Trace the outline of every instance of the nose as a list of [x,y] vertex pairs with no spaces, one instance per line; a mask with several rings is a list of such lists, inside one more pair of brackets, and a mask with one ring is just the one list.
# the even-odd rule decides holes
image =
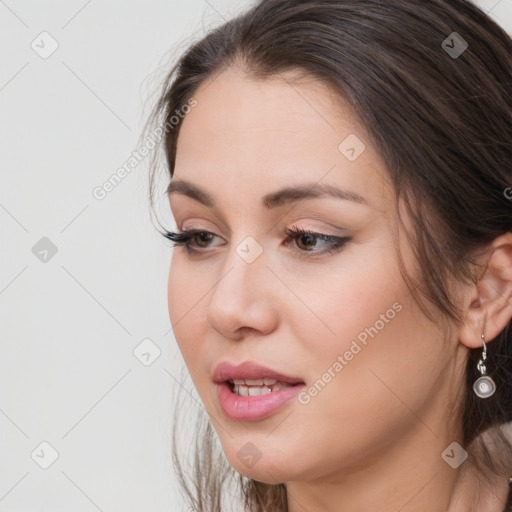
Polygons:
[[249,335],[267,335],[276,328],[278,321],[278,310],[277,298],[272,292],[272,288],[276,287],[275,278],[266,265],[265,252],[261,253],[254,261],[248,262],[240,254],[234,246],[226,259],[212,292],[207,310],[207,323],[225,338],[238,341]]

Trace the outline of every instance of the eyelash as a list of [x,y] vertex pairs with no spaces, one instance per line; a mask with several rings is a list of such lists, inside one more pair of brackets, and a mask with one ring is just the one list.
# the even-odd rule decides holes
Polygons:
[[[338,237],[315,232],[310,230],[303,230],[294,226],[285,230],[288,240],[297,238],[304,235],[310,235],[317,239],[332,243],[331,248],[323,251],[305,250],[298,249],[299,252],[306,253],[314,253],[314,256],[305,255],[308,257],[314,257],[318,255],[332,254],[341,250],[347,243],[351,241],[351,237]],[[173,243],[173,247],[178,246],[184,246],[189,254],[195,254],[207,252],[205,248],[197,249],[193,248],[190,242],[194,237],[205,233],[217,236],[205,230],[193,230],[185,230],[181,232],[171,232],[167,231],[163,234],[164,238],[171,240]]]

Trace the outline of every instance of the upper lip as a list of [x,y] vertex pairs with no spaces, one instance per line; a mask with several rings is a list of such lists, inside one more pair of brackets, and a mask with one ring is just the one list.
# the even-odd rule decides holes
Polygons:
[[215,368],[213,374],[213,380],[217,383],[221,383],[233,379],[256,379],[267,378],[292,384],[305,382],[302,379],[285,375],[279,372],[263,366],[253,361],[246,361],[237,365],[225,361],[221,361]]

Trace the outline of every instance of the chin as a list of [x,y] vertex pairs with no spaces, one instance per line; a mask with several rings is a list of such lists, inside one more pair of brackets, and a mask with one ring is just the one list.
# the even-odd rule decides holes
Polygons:
[[272,484],[278,484],[293,479],[294,474],[292,474],[296,469],[296,462],[293,467],[277,453],[272,450],[267,456],[258,451],[248,442],[240,449],[234,449],[226,455],[231,466],[237,471],[246,477],[263,483]]
[[237,471],[246,477],[266,484],[276,485],[284,482],[290,479],[289,471],[281,470],[276,471],[268,468],[264,465],[259,463],[257,465],[250,469],[239,463],[233,466]]

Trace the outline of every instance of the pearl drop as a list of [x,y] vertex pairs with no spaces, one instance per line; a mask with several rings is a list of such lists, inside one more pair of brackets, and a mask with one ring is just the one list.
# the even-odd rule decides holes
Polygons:
[[487,398],[493,395],[496,390],[496,386],[494,382],[490,377],[486,376],[482,376],[476,380],[473,386],[473,389],[476,395],[481,398]]

